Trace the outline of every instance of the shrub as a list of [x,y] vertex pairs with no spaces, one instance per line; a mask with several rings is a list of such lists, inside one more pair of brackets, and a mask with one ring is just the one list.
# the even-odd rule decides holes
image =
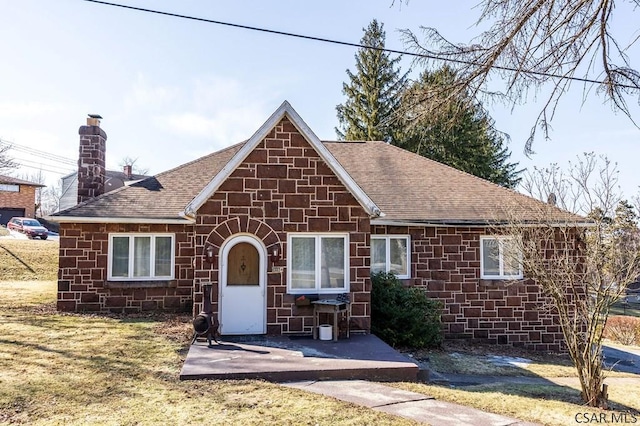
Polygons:
[[373,333],[387,343],[394,347],[421,348],[440,345],[442,339],[440,318],[442,305],[439,301],[429,299],[424,290],[414,287],[404,287],[394,274],[384,273],[372,274],[371,313],[371,329]]
[[608,318],[605,328],[604,336],[616,342],[626,345],[640,345],[640,318],[625,316],[612,316]]

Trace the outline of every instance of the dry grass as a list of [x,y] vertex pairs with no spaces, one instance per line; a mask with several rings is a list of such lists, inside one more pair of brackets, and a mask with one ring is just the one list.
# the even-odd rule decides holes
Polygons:
[[1,239],[0,242],[0,279],[8,281],[11,280],[55,280],[57,277],[59,248],[58,241],[44,240]]
[[[440,349],[429,349],[413,353],[414,357],[425,364],[430,369],[439,373],[497,376],[554,377],[577,377],[575,368],[567,354],[553,354],[537,352],[506,346],[500,346],[477,343],[472,344],[466,341],[446,341]],[[514,358],[522,358],[530,360],[529,364],[497,365],[489,361],[495,356],[504,356]],[[635,377],[631,373],[607,372],[608,377]]]
[[616,419],[627,412],[627,422],[632,423],[640,422],[640,384],[636,384],[620,386],[609,386],[609,393],[613,411],[605,411],[584,406],[581,400],[579,388],[554,385],[520,385],[494,384],[466,387],[462,389],[454,389],[440,386],[406,383],[393,385],[403,389],[434,396],[436,399],[465,405],[527,421],[548,425],[558,426],[573,425],[586,422],[584,417],[579,417],[576,423],[576,417],[586,413],[590,419],[593,414],[599,419],[604,418],[608,419],[607,423],[611,423],[614,415]]
[[53,310],[56,284],[52,282],[0,282],[0,423],[17,423],[41,425],[60,424],[121,424],[152,425],[161,424],[190,425],[213,424],[308,424],[312,425],[347,424],[414,424],[399,418],[317,395],[261,381],[179,381],[178,376],[190,337],[190,326],[188,318],[173,316],[139,317],[111,317],[57,313]]
[[[57,269],[57,242],[1,240],[0,245],[0,277],[10,270],[25,280],[34,274],[23,267],[6,268],[6,250],[18,255],[23,262],[43,275],[36,281],[0,281],[0,424],[10,423],[43,425],[58,424],[185,424],[308,424],[313,425],[354,424],[414,424],[403,419],[322,396],[259,381],[179,381],[177,377],[185,356],[191,334],[190,317],[170,315],[106,316],[62,314],[55,310],[55,281],[42,281],[42,276],[54,276]],[[611,414],[582,406],[578,389],[554,385],[484,385],[457,389],[413,383],[396,383],[397,387],[433,396],[440,400],[463,404],[524,420],[551,425],[576,424],[575,416],[580,413],[604,414],[611,420]],[[485,345],[471,345],[461,342],[447,342],[444,350],[425,351],[415,354],[426,359],[437,371],[474,374],[572,377],[574,373],[568,358],[562,355],[545,355],[522,350]],[[623,386],[610,385],[610,398],[616,410],[640,410],[640,384]],[[488,363],[486,356],[496,354],[533,359],[528,367],[495,367]]]

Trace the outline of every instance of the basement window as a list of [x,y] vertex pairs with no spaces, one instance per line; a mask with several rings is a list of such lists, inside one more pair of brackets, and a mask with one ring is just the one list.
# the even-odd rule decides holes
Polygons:
[[288,265],[287,271],[288,292],[293,294],[300,293],[344,293],[349,291],[349,243],[348,234],[292,234],[288,235],[287,253]]
[[108,280],[121,281],[132,281],[155,280],[161,279],[165,280],[174,278],[174,234],[122,234],[109,234],[108,273]]
[[370,269],[371,273],[383,272],[392,273],[399,279],[406,279],[410,278],[410,237],[407,235],[371,235],[371,265]]
[[481,236],[480,241],[481,273],[481,279],[501,279],[510,280],[523,278],[522,263],[522,254],[515,241],[512,237],[495,237]]

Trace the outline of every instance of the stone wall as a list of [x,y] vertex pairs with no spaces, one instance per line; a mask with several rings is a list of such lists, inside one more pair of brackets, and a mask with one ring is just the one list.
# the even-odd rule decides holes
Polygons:
[[[283,257],[275,266],[286,266],[287,232],[340,232],[349,234],[350,248],[351,329],[370,330],[369,217],[353,196],[290,121],[285,118],[270,133],[197,212],[196,239],[196,286],[194,314],[202,309],[200,283],[213,282],[213,310],[218,312],[218,267],[204,262],[204,247],[213,245],[217,254],[224,241],[236,233],[250,233],[261,239],[267,248],[279,243]],[[269,334],[308,333],[312,331],[312,307],[295,307],[294,296],[286,292],[286,270],[268,273],[267,296],[267,330]]]
[[445,338],[462,338],[483,341],[496,344],[508,344],[546,351],[559,351],[564,339],[556,317],[545,309],[549,302],[535,282],[526,279],[515,283],[505,281],[480,279],[480,235],[490,235],[489,231],[483,228],[455,227],[406,227],[372,226],[372,234],[410,234],[412,247],[411,278],[406,283],[425,288],[429,296],[444,302],[443,318]]
[[[156,310],[182,311],[191,310],[192,300],[194,240],[193,226],[179,225],[100,224],[75,224],[61,223],[60,228],[60,240],[57,308],[63,311],[130,312]],[[175,279],[168,281],[135,281],[107,281],[108,243],[108,234],[118,232],[175,233]]]

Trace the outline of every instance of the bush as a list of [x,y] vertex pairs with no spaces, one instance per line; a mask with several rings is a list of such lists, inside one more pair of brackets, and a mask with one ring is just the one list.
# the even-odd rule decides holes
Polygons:
[[393,274],[385,273],[372,274],[371,313],[371,329],[374,334],[393,347],[422,348],[429,346],[438,346],[442,341],[440,313],[443,305],[438,301],[429,299],[424,290],[414,287],[405,287]]
[[638,318],[627,316],[610,316],[607,321],[604,332],[605,337],[624,345],[640,345],[640,318]]

